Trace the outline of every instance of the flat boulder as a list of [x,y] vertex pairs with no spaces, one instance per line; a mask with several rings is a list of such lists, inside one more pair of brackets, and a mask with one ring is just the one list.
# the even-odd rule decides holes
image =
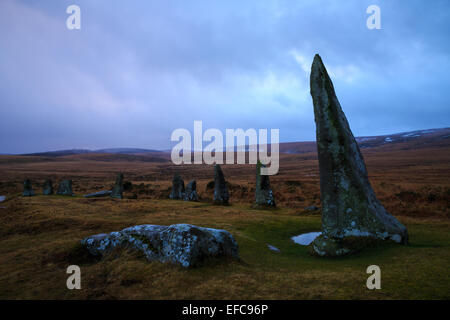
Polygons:
[[309,211],[317,211],[321,208],[318,207],[313,205],[314,206],[309,206],[304,208],[304,210]]
[[26,179],[23,183],[23,191],[22,195],[25,197],[34,196],[35,194],[32,187],[31,181],[28,179]]
[[73,195],[72,188],[72,180],[64,180],[59,183],[59,184],[57,192],[58,195],[64,195],[71,196]]
[[330,78],[320,56],[316,55],[312,64],[310,80],[310,90],[313,101],[316,127],[316,137],[319,163],[322,210],[322,235],[316,238],[312,244],[313,253],[320,256],[338,256],[352,253],[360,250],[367,245],[371,245],[375,242],[387,240],[402,244],[408,244],[408,235],[406,227],[399,222],[396,218],[389,214],[376,197],[368,178],[366,166],[358,145],[350,129],[349,124],[337,98]]
[[117,232],[112,232],[108,234],[99,234],[88,237],[82,240],[81,243],[93,256],[102,256],[116,249],[129,249],[136,250],[142,253],[148,261],[153,261],[166,262],[180,265],[184,267],[191,267],[196,265],[204,259],[212,257],[227,257],[238,258],[238,246],[233,236],[227,231],[223,230],[200,227],[188,224],[177,224],[169,226],[149,225],[139,225],[127,228]]
[[86,198],[91,198],[106,197],[111,195],[112,191],[110,190],[102,190],[104,191],[100,191],[92,193],[83,196]]

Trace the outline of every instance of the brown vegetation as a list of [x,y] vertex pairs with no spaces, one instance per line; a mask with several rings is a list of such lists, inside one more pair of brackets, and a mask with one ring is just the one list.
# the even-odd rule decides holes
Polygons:
[[[212,189],[207,187],[213,178],[213,166],[201,165],[176,166],[168,162],[140,161],[142,156],[129,158],[125,155],[77,155],[49,158],[38,156],[0,156],[0,194],[8,197],[0,206],[0,298],[120,298],[124,299],[143,298],[155,299],[168,298],[242,299],[365,298],[449,298],[448,284],[450,184],[450,146],[438,147],[414,149],[383,147],[363,150],[371,181],[381,202],[408,227],[411,243],[409,247],[389,245],[381,250],[374,248],[353,257],[330,261],[310,256],[306,248],[293,244],[289,238],[297,234],[320,229],[320,211],[308,212],[304,208],[312,205],[321,206],[317,158],[315,152],[281,155],[279,174],[270,178],[279,209],[269,211],[250,208],[254,200],[255,165],[222,165],[229,186],[231,207],[212,206]],[[242,261],[233,261],[223,264],[210,264],[191,270],[155,263],[148,263],[131,253],[123,254],[117,259],[90,260],[77,245],[80,239],[93,234],[113,231],[137,224],[170,224],[182,222],[228,230],[235,236],[239,244]],[[186,182],[196,178],[201,202],[195,203],[167,200],[174,173],[179,173]],[[124,181],[132,181],[132,187],[125,192],[125,198],[137,194],[137,199],[84,199],[82,194],[111,188],[118,171],[124,172]],[[48,177],[55,183],[65,178],[73,179],[74,197],[40,195],[43,183]],[[365,268],[375,262],[383,267],[383,290],[372,292],[365,288]],[[67,265],[75,263],[82,265],[82,291],[69,291],[65,285]],[[37,196],[26,198],[20,196],[24,178],[31,178]],[[267,242],[281,249],[281,253],[275,253],[267,249]]]

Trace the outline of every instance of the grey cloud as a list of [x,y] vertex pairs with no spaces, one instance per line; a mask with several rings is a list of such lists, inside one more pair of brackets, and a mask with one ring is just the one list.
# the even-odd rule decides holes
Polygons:
[[[203,120],[205,128],[279,128],[282,141],[313,140],[315,135],[311,100],[309,96],[309,69],[314,53],[319,52],[332,75],[338,96],[356,134],[371,135],[425,128],[450,126],[449,99],[444,93],[449,86],[449,34],[447,26],[450,12],[448,1],[433,1],[433,5],[424,1],[377,0],[351,1],[134,1],[76,1],[82,11],[82,30],[70,31],[65,28],[65,8],[74,1],[41,1],[37,2],[5,0],[0,2],[0,153],[27,152],[76,147],[97,148],[122,146],[166,149],[171,146],[170,135],[175,128],[184,127],[192,130],[193,120]],[[382,30],[368,30],[365,25],[367,15],[365,11],[369,4],[379,4],[382,11]]]

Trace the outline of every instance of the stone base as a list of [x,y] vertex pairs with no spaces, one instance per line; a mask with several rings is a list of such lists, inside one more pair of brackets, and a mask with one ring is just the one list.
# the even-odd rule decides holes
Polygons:
[[381,239],[373,237],[351,236],[340,239],[326,238],[322,235],[318,237],[310,244],[311,254],[318,256],[325,257],[334,257],[343,256],[359,252],[366,248],[370,247],[374,247],[382,244],[391,243],[395,243],[395,241],[388,239]]
[[311,252],[313,255],[325,257],[333,257],[346,255],[356,252],[348,248],[344,247],[341,243],[333,239],[329,238],[325,239],[322,235],[318,237],[310,244]]

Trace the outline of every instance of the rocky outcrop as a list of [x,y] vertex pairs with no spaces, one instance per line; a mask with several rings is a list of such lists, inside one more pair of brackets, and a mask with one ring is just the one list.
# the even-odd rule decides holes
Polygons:
[[43,195],[53,195],[54,192],[53,187],[52,180],[48,179],[44,182],[43,189]]
[[72,180],[65,180],[61,181],[58,187],[57,194],[60,195],[64,195],[71,196],[73,195],[72,188]]
[[123,174],[121,173],[119,173],[117,177],[113,188],[110,195],[111,198],[120,199],[124,198],[123,197]]
[[398,243],[408,244],[408,236],[407,229],[395,218],[389,214],[377,199],[369,181],[364,160],[336,96],[332,82],[319,55],[315,55],[311,70],[310,83],[315,115],[317,144],[319,160],[323,234],[314,240],[312,247],[314,253],[321,256],[336,256],[351,253],[362,247],[358,244],[375,240],[391,240]]
[[28,179],[26,179],[23,183],[23,191],[22,195],[25,197],[34,196],[35,194],[32,187],[31,181]]
[[226,181],[225,180],[223,173],[219,164],[215,164],[214,167],[214,193],[213,200],[215,204],[224,205],[228,205],[229,203],[229,195]]
[[225,256],[238,258],[238,246],[234,238],[229,232],[222,230],[199,227],[187,224],[176,224],[171,226],[149,225],[141,225],[130,227],[118,232],[112,232],[108,234],[100,234],[88,237],[82,240],[81,244],[86,247],[91,254],[97,256],[102,256],[118,248],[136,250],[142,253],[148,261],[153,261],[168,262],[187,267],[195,266],[205,258],[214,257],[221,257]]
[[268,175],[261,175],[261,168],[266,166],[259,161],[258,160],[256,167],[256,180],[255,203],[255,207],[274,207],[276,206],[272,189],[271,189],[269,177]]
[[175,175],[172,181],[172,190],[169,196],[170,199],[176,200],[180,200],[184,199],[185,189],[185,187],[183,179],[177,174],[178,175]]
[[187,184],[184,195],[184,200],[187,201],[198,201],[198,195],[196,189],[196,180],[192,180]]

